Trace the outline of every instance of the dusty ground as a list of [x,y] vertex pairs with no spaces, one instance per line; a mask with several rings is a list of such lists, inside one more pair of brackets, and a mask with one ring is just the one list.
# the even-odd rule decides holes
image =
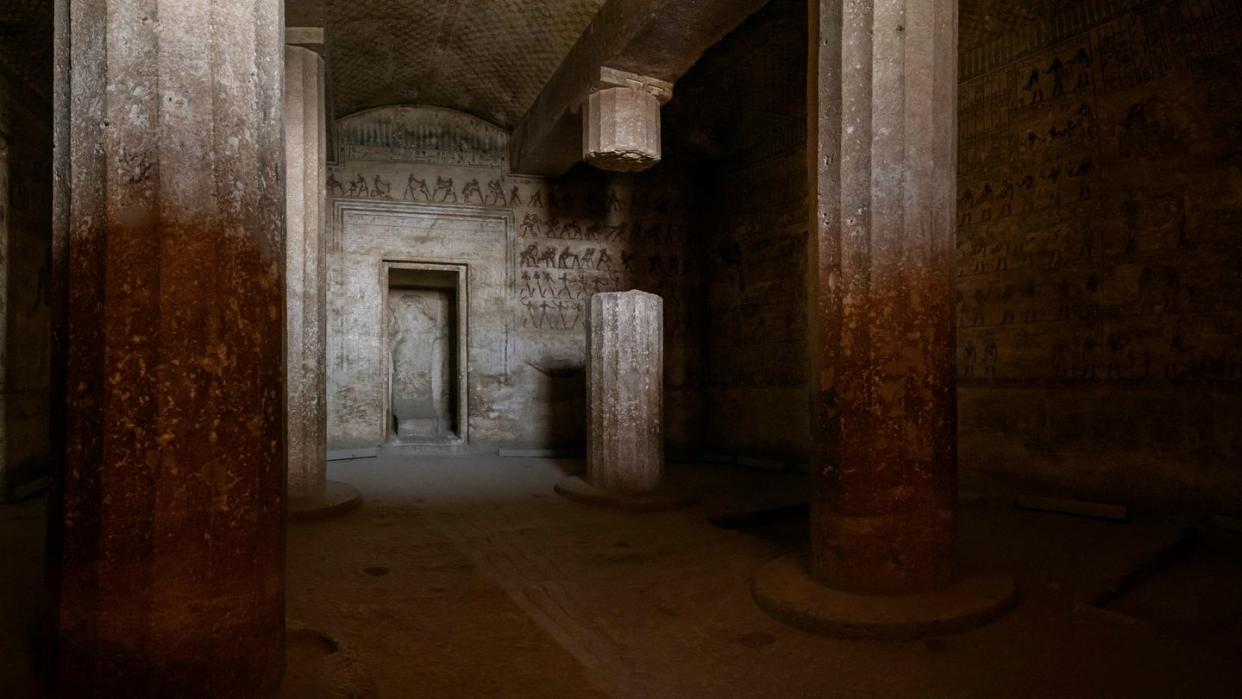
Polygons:
[[[1018,609],[999,622],[964,634],[910,643],[842,641],[811,636],[770,621],[750,600],[749,576],[764,561],[803,544],[807,524],[796,508],[783,515],[725,530],[710,521],[726,513],[762,510],[798,502],[805,486],[802,478],[714,466],[672,467],[677,482],[704,491],[703,502],[686,512],[638,515],[597,510],[563,501],[552,493],[552,484],[575,462],[475,457],[394,457],[333,464],[333,477],[356,485],[368,499],[362,510],[332,521],[291,525],[289,532],[289,626],[309,630],[291,640],[289,696],[325,696],[309,678],[322,671],[358,695],[390,697],[993,697],[1236,696],[1242,670],[1242,536],[1203,529],[1187,554],[1101,608],[1086,601],[1106,597],[1129,572],[1184,538],[1186,519],[1117,524],[1014,510],[1003,497],[963,507],[963,554],[1015,573],[1023,595]],[[0,509],[0,545],[8,565],[0,573],[0,685],[29,696],[30,640],[39,622],[42,505],[35,502]]]

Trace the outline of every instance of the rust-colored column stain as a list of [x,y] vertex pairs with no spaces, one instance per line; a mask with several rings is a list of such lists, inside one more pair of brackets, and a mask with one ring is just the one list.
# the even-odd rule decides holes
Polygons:
[[809,174],[813,182],[809,267],[813,353],[812,430],[814,458],[811,573],[840,589],[892,595],[947,585],[953,574],[956,477],[956,420],[954,358],[954,223],[956,155],[956,0],[852,0],[811,3]]
[[58,11],[58,167],[56,271],[68,278],[58,279],[58,370],[66,387],[60,515],[59,530],[56,685],[63,694],[78,696],[244,696],[275,685],[282,674],[284,625],[284,202],[282,119],[282,15],[279,0],[212,3],[142,0],[120,3],[68,0]]

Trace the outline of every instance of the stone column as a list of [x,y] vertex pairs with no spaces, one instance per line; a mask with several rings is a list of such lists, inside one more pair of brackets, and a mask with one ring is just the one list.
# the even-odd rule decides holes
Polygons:
[[56,692],[71,696],[247,696],[275,687],[284,666],[285,366],[284,268],[283,13],[281,0],[202,2],[198,0],[57,0],[55,272],[57,381],[64,438],[50,546],[57,597]]
[[784,559],[761,570],[755,581],[756,600],[773,615],[806,628],[835,634],[904,637],[949,631],[990,618],[1013,600],[1012,580],[1002,575],[955,577],[956,471],[955,321],[954,307],[957,116],[957,0],[816,0],[811,5],[809,68],[808,156],[811,200],[808,243],[812,459],[811,544],[809,563]]
[[812,53],[810,171],[814,209],[810,240],[813,357],[812,428],[814,469],[811,567],[813,575],[839,588],[889,594],[928,590],[946,585],[953,575],[956,478],[955,314],[954,310],[957,113],[957,0],[868,0],[861,2],[823,2]]
[[653,491],[659,486],[663,473],[662,409],[663,385],[663,302],[659,296],[639,291],[602,293],[592,296],[586,328],[587,413],[588,417],[587,483],[595,488],[623,494],[637,494]]
[[286,300],[287,326],[287,409],[289,517],[296,519],[318,519],[345,512],[361,504],[361,495],[350,485],[327,481],[326,352],[327,322],[326,150],[327,126],[324,61],[317,52],[303,47],[285,46],[285,123],[287,179]]
[[306,48],[285,46],[285,122],[287,181],[286,293],[287,315],[288,432],[289,458],[288,489],[290,499],[322,497],[326,480],[325,335],[326,321],[326,237],[324,233],[326,197],[326,154],[325,145],[324,64],[320,55]]
[[643,511],[672,509],[693,502],[694,496],[663,487],[664,463],[663,421],[663,301],[659,296],[639,291],[597,294],[592,297],[586,327],[587,418],[587,466],[585,479],[573,475],[557,483],[556,491],[566,497],[587,504]]

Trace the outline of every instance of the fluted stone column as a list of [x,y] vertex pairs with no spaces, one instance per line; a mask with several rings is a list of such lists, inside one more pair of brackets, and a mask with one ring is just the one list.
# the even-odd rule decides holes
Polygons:
[[625,494],[646,493],[658,488],[663,472],[662,407],[663,387],[663,302],[659,296],[639,291],[597,294],[592,297],[586,326],[587,342],[588,445],[586,482],[595,488]]
[[248,696],[276,686],[284,667],[285,388],[283,62],[282,0],[57,0],[55,281],[57,381],[64,440],[51,537],[53,578],[57,585],[56,690],[68,696]]
[[695,496],[664,487],[663,401],[663,301],[659,296],[639,291],[597,294],[592,297],[586,327],[587,421],[587,465],[585,479],[573,475],[557,483],[556,490],[566,497],[589,504],[643,511],[670,509],[692,502]]
[[318,53],[305,47],[285,46],[285,122],[287,178],[286,300],[287,310],[287,409],[289,517],[296,519],[321,518],[348,511],[361,503],[361,495],[352,486],[327,480],[326,344],[327,330],[326,142],[327,134],[324,61]]
[[[811,406],[813,453],[810,563],[783,558],[756,578],[756,598],[773,615],[818,631],[895,636],[942,632],[984,619],[1012,601],[1013,585],[1008,576],[957,576],[955,548],[957,482],[954,307],[957,120],[957,0],[815,0],[811,14],[808,160],[811,198],[809,249],[809,320],[812,331]],[[858,596],[906,596],[880,602]]]
[[814,575],[840,588],[885,593],[920,591],[945,586],[953,576],[956,479],[955,315],[954,310],[957,113],[957,0],[868,0],[863,2],[825,3],[818,85],[819,110],[812,118],[814,195],[816,204],[811,240],[815,391],[813,395],[814,486],[811,566]]
[[326,481],[326,237],[324,233],[326,197],[326,133],[323,59],[315,52],[301,47],[285,46],[285,119],[287,179],[286,296],[287,311],[288,435],[289,462],[288,489],[290,498],[322,497]]

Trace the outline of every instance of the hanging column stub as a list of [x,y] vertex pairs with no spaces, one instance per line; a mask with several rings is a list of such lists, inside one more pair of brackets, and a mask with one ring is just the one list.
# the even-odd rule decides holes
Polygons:
[[[582,122],[588,119],[591,93],[618,87],[648,88],[675,83],[699,60],[703,53],[740,25],[746,18],[766,4],[766,0],[606,0],[525,113],[514,126],[509,143],[509,161],[513,174],[560,176],[583,159],[584,134],[590,133]],[[648,129],[631,155],[613,165],[605,155],[602,160],[604,168],[653,165],[650,139],[659,132]],[[650,113],[652,101],[629,92],[620,109],[624,113]],[[627,135],[617,142],[624,147],[634,146]],[[604,103],[596,114],[606,114],[609,107]],[[635,123],[659,123],[645,118]],[[607,136],[601,141],[609,149]]]
[[810,198],[808,249],[812,454],[811,555],[788,556],[763,567],[754,579],[755,600],[774,617],[806,629],[835,635],[904,638],[953,631],[994,618],[1014,602],[1014,586],[1010,576],[959,568],[956,554],[955,203],[957,138],[957,0],[812,0],[809,45],[808,171]]
[[609,68],[602,68],[599,88],[591,92],[583,109],[583,160],[603,170],[618,172],[635,172],[648,169],[659,163],[662,153],[660,107],[672,98],[672,85],[666,82]]
[[562,495],[585,503],[637,510],[657,510],[680,506],[690,499],[661,489],[664,473],[663,412],[663,300],[658,296],[640,291],[595,294],[592,298],[586,328],[587,420],[587,464],[585,480],[571,476],[556,485]]

